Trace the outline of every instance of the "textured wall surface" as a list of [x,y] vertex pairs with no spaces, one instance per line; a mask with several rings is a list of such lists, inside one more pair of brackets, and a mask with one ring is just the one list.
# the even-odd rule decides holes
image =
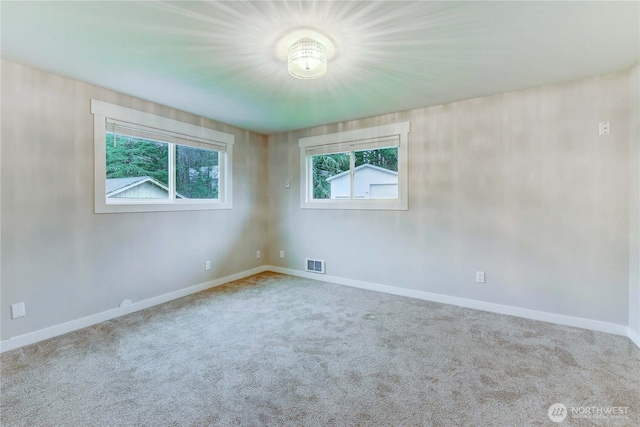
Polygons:
[[[262,265],[268,258],[256,259],[254,251],[267,248],[267,199],[263,189],[267,171],[265,161],[267,146],[266,137],[76,81],[3,60],[2,65],[2,172],[1,180],[2,270],[2,340],[115,308],[125,299],[139,301]],[[89,111],[92,98],[234,134],[234,204],[232,210],[114,214],[93,214],[93,117]],[[24,301],[26,306],[27,317],[11,320],[9,305]],[[212,270],[204,271],[204,260],[212,260]]]
[[[619,324],[628,325],[629,183],[629,72],[615,74],[388,115],[269,136],[269,178],[271,259],[281,267],[303,270],[305,256],[325,260],[327,274],[347,278]],[[409,160],[409,211],[354,211],[300,210],[299,203],[300,180],[298,138],[397,122],[411,121]],[[598,122],[611,121],[612,135],[598,136]],[[475,284],[475,271],[486,271],[487,284]],[[290,256],[281,260],[276,255],[281,248]],[[292,189],[283,188],[286,179],[292,180]]]

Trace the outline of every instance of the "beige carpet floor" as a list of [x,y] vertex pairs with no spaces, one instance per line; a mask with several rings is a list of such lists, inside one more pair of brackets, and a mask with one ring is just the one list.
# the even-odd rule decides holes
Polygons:
[[[264,273],[1,355],[1,421],[4,426],[519,426],[561,425],[566,426],[640,426],[640,351],[628,338],[368,291],[272,273]],[[552,422],[547,413],[553,403],[562,403],[570,413],[562,423]],[[585,408],[617,407],[616,415],[587,416]]]

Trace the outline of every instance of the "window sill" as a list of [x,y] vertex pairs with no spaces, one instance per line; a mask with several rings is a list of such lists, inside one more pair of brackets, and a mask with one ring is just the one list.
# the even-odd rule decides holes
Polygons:
[[207,210],[217,210],[232,209],[232,202],[213,202],[191,201],[182,201],[178,203],[175,202],[171,203],[164,201],[159,202],[153,201],[147,201],[132,203],[111,203],[101,202],[96,200],[95,209],[95,214],[108,213],[128,213],[151,212],[176,211]]
[[385,210],[404,211],[408,210],[408,204],[406,200],[361,200],[345,200],[331,199],[330,201],[316,200],[303,202],[301,205],[301,209],[316,209],[339,210]]

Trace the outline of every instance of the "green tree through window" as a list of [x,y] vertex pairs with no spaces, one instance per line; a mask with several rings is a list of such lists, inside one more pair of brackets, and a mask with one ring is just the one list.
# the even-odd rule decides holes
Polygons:
[[166,143],[117,134],[117,138],[113,133],[107,133],[106,140],[106,178],[123,178],[149,176],[164,185],[168,185],[168,144]]
[[355,168],[364,164],[368,164],[380,167],[397,172],[398,170],[398,150],[396,146],[392,148],[385,148],[368,150],[358,151],[354,151],[355,161]]
[[349,170],[350,168],[350,153],[338,153],[336,154],[327,154],[314,156],[312,157],[313,169],[313,197],[317,199],[327,199],[331,197],[330,185],[327,178]]
[[176,145],[176,191],[183,197],[187,198],[210,199],[218,199],[218,176],[219,172],[218,165],[219,156],[217,151],[201,149],[187,146]]

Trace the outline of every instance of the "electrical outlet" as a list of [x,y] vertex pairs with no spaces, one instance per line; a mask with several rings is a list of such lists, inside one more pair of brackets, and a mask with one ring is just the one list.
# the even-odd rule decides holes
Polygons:
[[259,250],[258,249],[256,253],[256,257],[257,259],[261,258],[261,251]]
[[12,319],[14,319],[25,316],[26,314],[25,309],[25,305],[24,301],[19,303],[13,304],[11,306]]
[[289,180],[285,180],[285,189],[290,189],[291,185],[291,181]]
[[280,258],[285,258],[285,254],[284,250],[280,250]]
[[211,268],[211,262],[212,261],[208,260],[206,261],[205,262],[205,270],[210,270]]
[[599,135],[609,135],[610,133],[610,122],[600,122],[599,125]]
[[476,274],[476,282],[479,283],[485,283],[485,273],[481,271],[477,271]]

